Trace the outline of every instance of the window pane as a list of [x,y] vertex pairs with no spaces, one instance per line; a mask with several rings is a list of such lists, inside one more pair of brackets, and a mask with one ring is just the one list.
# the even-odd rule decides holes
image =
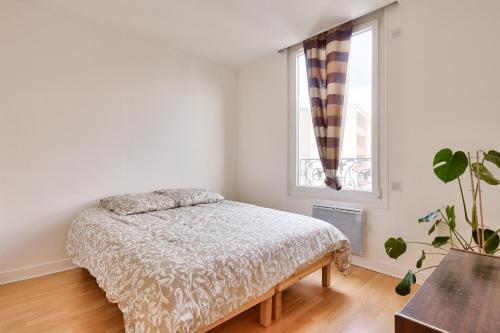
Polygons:
[[303,186],[323,186],[324,174],[321,165],[315,139],[312,123],[308,89],[306,66],[304,53],[297,56],[297,102],[298,142],[298,164],[299,168],[298,185]]
[[[340,176],[343,188],[349,190],[372,191],[372,49],[372,29],[353,34],[351,42],[344,114],[343,119],[343,139],[341,149]],[[298,166],[297,185],[302,186],[324,187],[324,175],[319,158],[315,141],[310,110],[305,61],[305,56],[301,53],[297,58],[297,101],[298,107],[297,111],[298,133]]]

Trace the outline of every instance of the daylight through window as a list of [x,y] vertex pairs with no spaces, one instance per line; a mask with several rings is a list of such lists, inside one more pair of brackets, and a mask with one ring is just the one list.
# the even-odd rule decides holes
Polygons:
[[[342,184],[343,190],[372,191],[373,166],[372,159],[372,122],[373,114],[372,110],[373,78],[373,28],[369,28],[356,32],[352,36],[347,79],[342,131],[341,156],[339,174]],[[305,59],[303,52],[298,52],[296,56],[296,87],[297,113],[296,117],[297,125],[297,175],[296,182],[298,186],[315,187],[324,187],[324,175],[319,158],[313,130],[309,100]]]

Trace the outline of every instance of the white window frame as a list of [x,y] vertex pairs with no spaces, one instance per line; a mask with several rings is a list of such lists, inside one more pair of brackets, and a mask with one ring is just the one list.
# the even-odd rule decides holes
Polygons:
[[297,185],[298,164],[297,160],[298,148],[298,102],[296,73],[297,75],[297,56],[303,54],[302,43],[298,44],[288,49],[288,112],[289,116],[288,145],[288,191],[289,195],[336,201],[361,206],[387,208],[388,204],[387,165],[386,110],[386,90],[385,35],[380,32],[385,31],[383,10],[356,20],[354,24],[353,34],[371,28],[373,32],[373,71],[372,76],[373,82],[372,105],[372,192],[349,190],[342,190],[338,191],[325,187],[301,186]]

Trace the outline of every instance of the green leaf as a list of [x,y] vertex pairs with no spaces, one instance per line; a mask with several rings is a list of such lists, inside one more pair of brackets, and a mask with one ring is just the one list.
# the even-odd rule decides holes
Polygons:
[[481,163],[476,163],[476,162],[471,165],[473,171],[474,177],[475,175],[477,179],[477,169],[479,164],[479,178],[487,183],[491,185],[496,185],[500,184],[500,181],[494,177],[492,173]]
[[488,151],[484,156],[485,160],[486,160],[493,163],[498,167],[500,168],[500,153],[496,151],[492,150]]
[[435,156],[433,162],[434,172],[437,177],[445,183],[447,183],[456,179],[462,175],[466,170],[468,165],[468,161],[467,157],[463,151],[458,151],[454,153],[448,148],[440,150]]
[[[485,241],[485,249],[486,253],[490,254],[494,254],[495,252],[498,248],[500,244],[500,236],[496,233],[494,233],[487,237],[487,238]],[[485,236],[486,238],[486,234],[485,232]]]
[[396,293],[401,296],[405,296],[409,294],[411,290],[412,285],[416,283],[416,277],[414,273],[410,270],[409,270],[402,280],[400,282],[395,288]]
[[[499,237],[498,233],[500,230],[496,231],[496,232],[490,229],[485,229],[484,231],[485,245],[485,249],[486,253],[491,254],[493,254],[499,246],[500,244],[500,235]],[[482,242],[481,235],[479,235],[479,240],[476,230],[473,230],[473,233],[472,233],[475,243],[482,247]]]
[[455,230],[456,224],[456,217],[454,209],[454,205],[450,206],[447,206],[446,209],[446,213],[449,224],[450,229],[453,231]]
[[446,244],[450,239],[450,237],[448,236],[437,236],[439,237],[434,237],[436,238],[432,241],[432,245],[436,247],[438,247]]
[[437,211],[434,211],[421,218],[418,219],[418,223],[434,221],[433,220],[438,216],[439,210],[435,210]]
[[429,235],[433,233],[438,225],[442,222],[442,219],[437,219],[439,220],[436,220],[430,229],[429,228],[428,235]]
[[401,237],[395,238],[391,237],[384,244],[387,255],[391,258],[396,259],[400,256],[406,252],[407,247],[406,243]]
[[476,230],[477,226],[477,206],[474,202],[472,209],[471,222],[471,226],[473,230]]
[[422,253],[421,256],[418,260],[416,264],[417,269],[418,268],[421,268],[424,260],[425,260],[426,256],[425,257],[425,253],[422,249]]

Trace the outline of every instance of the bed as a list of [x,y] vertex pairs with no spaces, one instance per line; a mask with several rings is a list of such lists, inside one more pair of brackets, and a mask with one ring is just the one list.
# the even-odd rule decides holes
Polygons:
[[261,304],[261,325],[270,325],[272,300],[274,295],[274,319],[279,318],[281,310],[281,291],[289,285],[314,270],[323,267],[323,284],[329,284],[329,266],[332,261],[341,272],[345,272],[350,265],[350,251],[349,242],[341,232],[327,223],[313,218],[231,201],[221,200],[213,203],[193,205],[122,216],[105,208],[89,208],[80,213],[73,221],[68,234],[67,249],[73,263],[88,270],[106,294],[108,300],[118,305],[123,314],[127,333],[158,332],[204,332],[256,304]]

